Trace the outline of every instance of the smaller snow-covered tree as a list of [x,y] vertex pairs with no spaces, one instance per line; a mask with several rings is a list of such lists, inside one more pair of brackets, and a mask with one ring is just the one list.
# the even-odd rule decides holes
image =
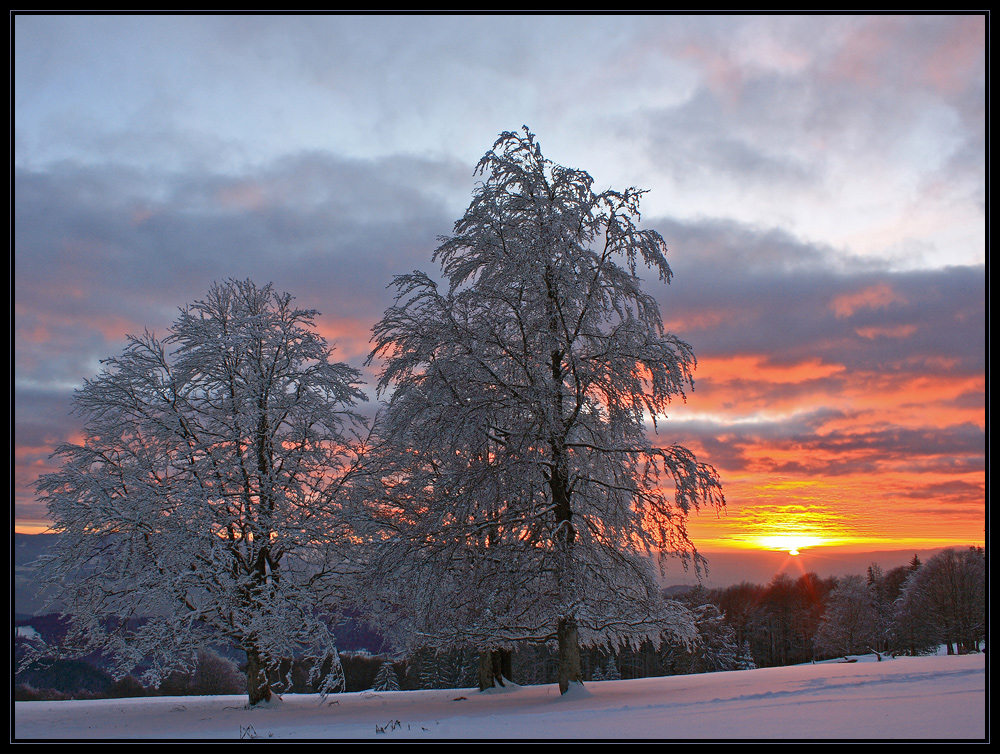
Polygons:
[[873,607],[872,592],[869,586],[860,575],[850,575],[843,578],[830,594],[827,609],[815,640],[820,648],[835,655],[857,654],[870,652],[873,645],[877,627],[877,616]]
[[669,643],[660,650],[661,665],[670,674],[690,674],[738,669],[738,650],[734,629],[726,620],[720,609],[712,602],[709,592],[699,585],[679,599],[691,613],[697,634],[693,641],[686,643]]
[[381,665],[374,681],[372,689],[375,691],[399,691],[400,687],[398,677],[394,668],[391,660],[387,660]]
[[695,615],[695,624],[698,630],[698,640],[692,647],[691,672],[696,673],[721,671],[737,669],[738,648],[735,642],[735,632],[725,621],[722,614],[714,604],[708,603],[691,608]]
[[246,677],[232,661],[208,649],[201,649],[193,660],[193,670],[189,673],[176,669],[162,680],[158,688],[158,694],[172,696],[238,694],[246,688]]
[[421,648],[412,655],[407,673],[411,677],[411,682],[417,689],[467,688],[474,685],[478,667],[478,654],[469,648],[456,647],[448,649]]
[[609,655],[602,674],[604,680],[621,680],[622,676],[615,661],[614,655]]
[[246,686],[246,678],[234,662],[207,649],[198,652],[196,665],[190,680],[190,694],[197,695],[239,694]]
[[[104,361],[105,369],[75,394],[75,409],[87,419],[82,442],[58,447],[62,468],[36,483],[59,538],[45,567],[57,601],[72,615],[80,652],[99,646],[117,656],[119,676],[144,662],[154,683],[172,666],[223,636],[247,653],[247,687],[251,704],[269,700],[277,661],[296,654],[307,656],[325,691],[342,686],[343,677],[327,616],[317,609],[316,599],[339,579],[339,560],[331,560],[327,542],[349,540],[341,510],[353,455],[351,427],[360,421],[350,409],[362,396],[358,371],[329,359],[330,349],[314,329],[317,312],[294,307],[291,296],[251,282],[233,280],[213,286],[205,298],[183,309],[166,338],[130,335],[123,355]],[[146,616],[135,631],[122,619]],[[120,628],[108,631],[109,618]]]
[[748,641],[745,641],[737,647],[737,653],[734,661],[735,669],[739,670],[752,669],[756,669],[756,664],[753,658],[751,650]]
[[884,574],[877,564],[869,566],[867,578],[872,597],[873,610],[876,618],[873,649],[881,653],[904,650],[904,643],[900,641],[900,632],[898,604],[902,591],[910,574],[910,567],[901,565]]
[[916,572],[912,571],[895,603],[895,645],[898,651],[909,656],[918,656],[933,653],[940,642],[940,631],[926,608],[922,585],[918,585],[915,581]]
[[550,644],[525,642],[518,645],[512,656],[512,678],[516,678],[518,683],[522,685],[538,685],[550,683],[556,678],[556,670],[557,658],[554,649]]

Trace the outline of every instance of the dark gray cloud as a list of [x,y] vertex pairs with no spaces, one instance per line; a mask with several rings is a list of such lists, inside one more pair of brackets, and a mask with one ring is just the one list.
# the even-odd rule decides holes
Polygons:
[[[666,424],[664,433],[671,441],[698,448],[714,465],[730,474],[766,469],[768,475],[782,477],[794,475],[812,479],[878,474],[890,471],[901,474],[967,474],[985,471],[985,435],[981,427],[967,422],[951,426],[917,428],[870,426],[860,417],[843,417],[858,419],[849,429],[829,431],[820,424],[794,417],[787,420],[767,420],[737,425],[713,422],[676,421]],[[982,491],[982,486],[957,479],[950,482],[933,484],[923,490],[946,489],[952,493]],[[787,459],[788,449],[794,449],[797,458]],[[924,493],[908,492],[908,496],[921,497]]]
[[[330,318],[374,322],[391,299],[385,289],[392,276],[426,263],[439,235],[450,230],[452,220],[442,197],[463,181],[471,187],[471,169],[412,158],[372,161],[340,160],[324,155],[308,154],[282,160],[255,175],[172,174],[156,175],[130,168],[63,165],[41,173],[15,171],[15,271],[18,371],[20,378],[79,381],[80,373],[62,375],[49,358],[32,359],[38,344],[51,337],[61,350],[69,344],[58,334],[65,327],[113,342],[145,326],[164,328],[175,316],[177,307],[202,295],[214,280],[232,277],[271,281]],[[76,347],[90,355],[96,343],[85,337]]]
[[391,302],[390,277],[427,265],[438,235],[449,232],[458,210],[448,207],[447,196],[472,188],[471,166],[411,157],[375,160],[342,159],[320,154],[303,154],[282,159],[251,175],[150,171],[126,166],[61,163],[43,171],[16,170],[14,176],[15,443],[23,448],[46,446],[19,465],[16,484],[21,508],[33,498],[26,489],[54,443],[64,441],[82,427],[79,417],[69,415],[71,391],[100,370],[99,359],[120,353],[126,335],[150,328],[162,334],[176,317],[178,308],[201,297],[215,280],[250,277],[294,294],[301,306],[320,310],[320,331],[338,345],[336,356],[360,367],[367,352],[370,328]]
[[659,297],[665,321],[681,323],[676,333],[695,346],[697,355],[761,353],[774,362],[801,360],[810,356],[845,365],[849,369],[885,370],[921,368],[929,372],[978,373],[985,369],[985,269],[981,267],[953,267],[935,270],[895,271],[797,239],[779,229],[757,229],[727,220],[684,221],[654,218],[648,223],[666,237],[674,278],[670,285],[651,288]]

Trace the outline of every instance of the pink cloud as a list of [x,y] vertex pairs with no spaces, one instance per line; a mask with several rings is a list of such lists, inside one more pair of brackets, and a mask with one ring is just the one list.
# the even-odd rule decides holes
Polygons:
[[846,294],[834,298],[832,305],[833,310],[838,318],[851,316],[854,312],[860,309],[876,309],[883,308],[892,303],[906,303],[906,299],[885,282],[867,287],[854,293]]
[[676,53],[679,57],[691,60],[702,69],[708,88],[717,95],[731,102],[739,98],[744,81],[744,73],[741,67],[726,50],[721,50],[714,46],[691,41],[679,48]]
[[827,70],[829,76],[836,80],[846,81],[866,87],[875,87],[881,84],[885,67],[879,64],[890,49],[893,37],[903,24],[902,20],[892,17],[880,16],[866,18],[862,24],[844,37],[842,45]]
[[345,318],[332,318],[326,317],[317,322],[317,331],[335,350],[333,356],[336,361],[346,361],[354,366],[359,366],[359,362],[367,358],[371,350],[370,338],[371,334],[371,323],[359,319]]
[[242,181],[219,189],[217,193],[217,198],[220,204],[229,209],[257,211],[263,208],[267,202],[264,191],[260,184],[252,181]]
[[957,19],[947,36],[926,56],[922,71],[926,82],[942,94],[956,94],[965,90],[971,77],[978,71],[983,71],[985,62],[985,16],[965,16]]
[[880,338],[904,338],[909,336],[916,332],[917,328],[915,325],[900,325],[896,326],[872,326],[856,328],[855,332],[861,337],[872,340]]

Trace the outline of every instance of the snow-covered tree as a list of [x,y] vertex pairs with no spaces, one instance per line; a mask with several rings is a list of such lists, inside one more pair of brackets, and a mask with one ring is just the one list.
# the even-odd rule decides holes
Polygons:
[[466,647],[453,647],[449,649],[434,649],[425,647],[414,652],[409,659],[407,674],[413,687],[421,689],[448,689],[467,688],[473,685],[478,663],[477,654],[473,649]]
[[[317,597],[335,577],[338,564],[325,543],[345,538],[339,513],[352,456],[352,429],[359,422],[350,407],[363,398],[356,369],[330,361],[330,349],[314,329],[315,311],[294,308],[291,296],[246,280],[215,284],[204,299],[184,308],[162,341],[150,333],[130,337],[122,355],[106,360],[104,370],[75,394],[75,410],[87,419],[81,443],[60,445],[61,470],[41,477],[37,485],[60,539],[46,567],[56,598],[74,618],[77,638],[89,646],[100,645],[118,655],[120,674],[151,657],[150,682],[179,658],[193,657],[199,647],[223,637],[245,650],[248,659],[247,684],[251,705],[270,699],[273,670],[279,658],[300,654],[310,658],[325,690],[342,685],[342,674],[327,617],[316,608]],[[123,619],[145,618],[133,631]],[[119,630],[107,630],[108,619],[118,619]]]
[[691,611],[697,634],[696,640],[688,643],[666,642],[660,647],[658,660],[661,670],[670,674],[689,674],[733,670],[740,668],[740,661],[735,631],[716,604],[712,602],[712,593],[699,585],[679,597],[679,601]]
[[602,680],[621,680],[622,676],[618,667],[613,654],[608,656],[602,675]]
[[816,636],[816,641],[820,648],[833,654],[838,655],[865,653],[871,651],[875,643],[877,630],[877,614],[874,606],[871,586],[860,575],[849,575],[840,580],[830,594],[826,611]]
[[[209,649],[198,650],[193,669],[190,673],[179,670],[175,670],[162,679],[156,693],[172,696],[238,694],[246,688],[246,676],[240,671],[235,662],[221,656]],[[142,685],[133,678],[132,679],[142,690]]]
[[900,587],[900,593],[894,603],[894,617],[895,633],[894,650],[913,656],[931,653],[936,650],[939,642],[939,633],[923,603],[923,589],[915,583],[923,564],[915,553],[906,569],[906,574]]
[[691,673],[724,671],[738,669],[738,648],[735,642],[735,634],[731,626],[726,623],[721,613],[715,605],[708,603],[692,607],[698,631],[698,641],[691,646]]
[[522,685],[537,685],[551,683],[555,681],[557,674],[557,658],[552,646],[546,643],[528,642],[521,642],[512,653],[512,670],[510,678],[516,678],[518,683]]
[[694,636],[689,613],[661,599],[651,561],[678,554],[698,560],[684,523],[691,507],[724,505],[718,475],[682,446],[653,444],[648,436],[671,402],[691,385],[695,361],[690,346],[665,331],[656,301],[642,290],[641,268],[650,269],[665,283],[671,276],[661,235],[637,228],[641,190],[593,192],[591,175],[547,161],[529,129],[503,133],[475,169],[483,177],[463,218],[433,254],[447,282],[445,290],[421,271],[396,277],[397,300],[374,329],[372,358],[385,358],[378,391],[391,396],[377,428],[383,443],[374,517],[380,524],[373,551],[373,573],[393,574],[376,593],[391,604],[394,595],[411,604],[398,612],[421,641],[463,642],[494,650],[524,639],[558,641],[560,689],[581,681],[579,644],[659,639],[664,630]]
[[899,604],[901,628],[908,636],[920,637],[930,634],[935,640],[946,644],[948,653],[952,654],[957,649],[967,651],[977,649],[979,640],[985,638],[986,612],[985,581],[986,577],[985,554],[981,547],[962,550],[948,548],[918,567],[907,583]]
[[246,686],[246,679],[234,662],[221,656],[209,649],[201,649],[197,655],[195,668],[191,676],[189,691],[190,695],[239,694]]
[[737,652],[734,658],[734,669],[740,670],[751,669],[757,669],[748,641],[744,641],[741,645],[737,647]]
[[375,691],[400,691],[399,680],[391,660],[386,660],[381,665],[374,681],[372,689]]
[[873,648],[879,652],[902,650],[904,645],[899,640],[899,631],[897,603],[910,573],[909,566],[899,566],[884,574],[878,565],[873,563],[868,569],[867,579],[872,598],[872,602],[876,620]]

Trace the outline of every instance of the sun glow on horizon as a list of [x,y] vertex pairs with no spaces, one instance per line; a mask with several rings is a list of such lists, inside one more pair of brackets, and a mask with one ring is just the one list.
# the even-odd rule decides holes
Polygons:
[[801,550],[826,544],[827,540],[821,537],[810,535],[791,533],[760,537],[756,541],[759,546],[767,549],[785,551],[794,556],[798,556]]

